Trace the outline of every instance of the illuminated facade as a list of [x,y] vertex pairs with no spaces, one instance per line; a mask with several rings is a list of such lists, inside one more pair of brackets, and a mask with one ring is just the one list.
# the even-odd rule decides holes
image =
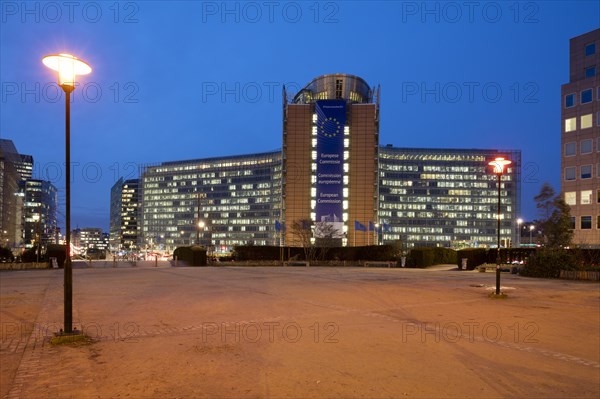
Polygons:
[[562,169],[561,178],[561,192],[566,203],[570,206],[571,224],[574,232],[573,243],[580,246],[600,248],[600,29],[594,30],[570,40],[570,76],[569,83],[562,85],[561,152]]
[[497,177],[491,173],[487,161],[503,155],[513,162],[502,177],[501,196],[501,246],[508,246],[518,241],[515,222],[519,214],[521,152],[516,151],[477,150],[469,149],[410,149],[388,146],[380,148],[379,177],[379,221],[384,243],[400,240],[410,247],[426,246],[461,247],[497,246]]
[[53,184],[47,181],[34,179],[30,179],[20,182],[21,190],[24,196],[23,207],[23,220],[24,226],[23,233],[24,235],[23,240],[25,248],[31,248],[38,243],[43,247],[50,243],[55,243],[58,241],[57,210],[58,203],[57,190]]
[[131,179],[123,181],[121,177],[111,189],[110,222],[109,237],[110,235],[110,246],[112,251],[123,250],[134,250],[138,249],[140,227],[138,222],[139,218],[139,179]]
[[[369,237],[362,234],[355,234],[355,220],[377,220],[377,174],[379,134],[379,88],[371,88],[364,80],[354,75],[334,74],[317,77],[289,101],[284,89],[283,126],[283,145],[282,220],[285,227],[283,243],[290,245],[301,245],[295,226],[311,223],[314,233],[314,243],[323,238],[341,245],[366,245]],[[319,236],[320,230],[325,232],[329,237]]]
[[[275,222],[279,217],[281,198],[281,151],[266,153],[163,163],[159,165],[144,167],[141,178],[141,248],[171,250],[179,246],[196,244],[214,247],[215,251],[231,249],[233,245],[275,245]],[[203,222],[203,227],[199,228],[199,222]]]
[[282,150],[273,152],[163,163],[145,167],[141,173],[139,197],[141,211],[139,248],[143,250],[172,250],[179,246],[198,244],[225,251],[236,245],[301,245],[291,230],[294,223],[305,222],[312,224],[312,241],[319,244],[319,224],[328,226],[329,244],[355,246],[402,241],[406,247],[425,246],[461,247],[468,246],[495,246],[497,235],[497,180],[487,163],[496,156],[504,156],[513,162],[502,179],[502,246],[509,246],[516,241],[516,219],[519,214],[521,155],[519,151],[448,149],[411,149],[379,146],[379,88],[370,88],[364,80],[352,75],[337,74],[318,77],[289,99],[284,89]]

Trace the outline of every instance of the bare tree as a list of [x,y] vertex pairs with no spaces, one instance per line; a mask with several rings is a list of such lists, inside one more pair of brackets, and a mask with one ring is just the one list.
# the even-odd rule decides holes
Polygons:
[[313,260],[315,256],[316,248],[313,243],[313,230],[312,232],[313,222],[308,219],[302,219],[293,222],[291,228],[291,233],[294,238],[295,242],[300,244],[304,250],[305,258],[308,261]]

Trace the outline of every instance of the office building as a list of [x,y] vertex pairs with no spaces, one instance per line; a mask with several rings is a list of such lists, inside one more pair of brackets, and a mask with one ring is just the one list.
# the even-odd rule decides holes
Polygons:
[[[406,247],[427,246],[463,247],[468,246],[495,247],[497,238],[497,179],[487,162],[502,155],[513,162],[502,179],[501,246],[509,246],[517,244],[517,218],[519,214],[521,151],[458,149],[413,149],[379,146],[379,88],[370,88],[363,79],[352,75],[338,74],[318,77],[289,99],[284,89],[282,150],[273,152],[163,163],[145,167],[141,174],[139,200],[142,211],[138,223],[141,227],[140,250],[172,250],[178,246],[198,244],[226,251],[237,245],[302,245],[293,228],[306,226],[315,244],[344,245],[364,245],[402,241]],[[115,205],[124,198],[117,183],[110,197]]]
[[28,179],[20,182],[22,194],[24,194],[23,209],[23,213],[24,233],[23,240],[25,248],[30,248],[39,244],[44,249],[47,244],[56,243],[58,239],[57,234],[58,229],[57,220],[57,216],[58,200],[56,187],[51,183],[47,181],[35,179]]
[[562,168],[561,173],[561,190],[565,201],[569,206],[574,231],[573,244],[584,247],[600,247],[600,28],[579,36],[570,40],[570,81],[562,86],[561,149]]
[[138,249],[138,243],[140,227],[138,224],[139,214],[139,179],[131,179],[124,181],[121,177],[111,189],[110,222],[110,246],[112,251],[125,250],[134,250]]
[[[501,197],[501,246],[506,247],[518,244],[518,229],[516,221],[520,214],[520,179],[521,157],[520,151],[479,150],[475,149],[431,149],[397,148],[388,145],[379,149],[379,218],[380,232],[383,236],[383,242],[388,243],[399,240],[408,247],[435,246],[459,248],[464,247],[492,247],[497,245],[497,207],[498,201],[497,176],[490,173],[489,160],[502,156],[513,161],[506,173],[502,176]],[[373,237],[377,236],[376,230]]]
[[274,221],[279,218],[281,199],[281,151],[265,153],[162,163],[158,165],[144,167],[141,178],[141,231],[140,250],[171,250],[182,245],[205,245],[215,251],[228,250],[235,245],[276,245]]
[[282,220],[285,226],[284,243],[291,245],[301,245],[293,227],[302,224],[312,224],[315,242],[321,238],[338,241],[338,245],[348,245],[348,237],[356,238],[356,245],[367,245],[367,237],[354,235],[354,220],[378,220],[377,188],[379,131],[379,89],[370,87],[364,80],[356,76],[344,74],[318,76],[289,101],[284,90],[282,166],[283,170],[282,193]]

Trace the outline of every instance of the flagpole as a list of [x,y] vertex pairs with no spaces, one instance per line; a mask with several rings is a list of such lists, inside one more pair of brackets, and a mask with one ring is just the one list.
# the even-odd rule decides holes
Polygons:
[[353,246],[356,246],[356,226],[355,224],[354,233],[354,242]]
[[369,221],[368,227],[366,233],[367,231],[367,240],[368,238],[367,246],[370,246],[370,232],[369,234],[370,224],[371,222]]

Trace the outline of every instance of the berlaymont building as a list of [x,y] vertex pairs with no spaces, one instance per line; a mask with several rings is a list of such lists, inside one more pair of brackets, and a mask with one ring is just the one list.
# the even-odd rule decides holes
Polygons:
[[379,143],[380,87],[371,87],[360,77],[344,74],[318,76],[292,97],[284,90],[282,146],[278,151],[243,155],[169,162],[144,167],[139,180],[138,247],[171,250],[181,245],[202,244],[224,253],[236,245],[301,245],[293,230],[293,226],[310,225],[313,233],[312,241],[318,241],[324,229],[337,245],[356,246],[390,243],[401,239],[406,247],[426,246],[462,247],[495,246],[497,238],[497,178],[487,163],[500,155],[513,161],[501,181],[501,242],[505,247],[517,242],[517,218],[520,212],[520,185],[521,153],[517,150],[399,148]]

